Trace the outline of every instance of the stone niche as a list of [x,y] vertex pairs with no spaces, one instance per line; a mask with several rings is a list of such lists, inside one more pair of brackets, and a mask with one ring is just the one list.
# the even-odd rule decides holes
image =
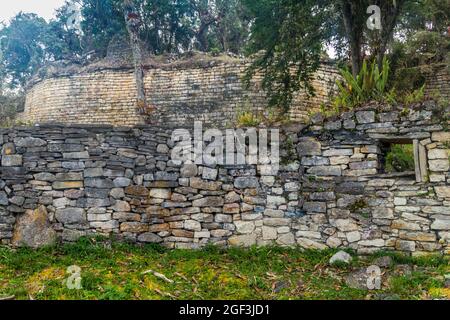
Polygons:
[[[282,148],[283,161],[278,172],[271,163],[237,166],[212,166],[185,164],[170,159],[175,144],[171,139],[173,130],[167,127],[139,126],[132,128],[118,128],[103,126],[50,125],[28,128],[3,129],[0,135],[2,144],[0,207],[0,241],[6,244],[24,243],[33,246],[32,241],[21,241],[42,233],[36,244],[51,242],[54,230],[57,239],[75,242],[80,236],[113,234],[120,239],[141,243],[159,243],[169,248],[199,248],[211,243],[222,246],[277,245],[319,249],[332,248],[351,248],[362,254],[383,250],[395,250],[421,256],[433,252],[450,253],[450,180],[449,157],[450,135],[447,124],[433,100],[405,109],[371,105],[327,119],[315,115],[310,126],[294,125],[281,128]],[[385,174],[382,169],[385,144],[394,142],[412,143],[415,151],[416,171],[397,174]]]

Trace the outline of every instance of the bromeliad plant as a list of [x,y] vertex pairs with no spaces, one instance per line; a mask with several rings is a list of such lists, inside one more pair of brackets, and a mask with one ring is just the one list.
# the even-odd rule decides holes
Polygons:
[[337,83],[339,90],[334,102],[334,107],[337,109],[351,109],[364,103],[371,101],[375,101],[391,103],[395,103],[395,93],[394,89],[389,89],[388,84],[390,69],[389,61],[385,58],[383,61],[381,71],[376,62],[373,62],[369,65],[365,60],[359,73],[355,79],[349,70],[345,69],[341,69],[341,74],[343,78],[343,82],[339,81]]

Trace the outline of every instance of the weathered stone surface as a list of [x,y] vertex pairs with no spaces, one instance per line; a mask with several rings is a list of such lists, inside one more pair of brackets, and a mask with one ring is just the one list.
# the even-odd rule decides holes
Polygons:
[[89,153],[86,151],[82,151],[84,152],[73,152],[63,153],[63,158],[66,159],[89,159]]
[[150,197],[161,199],[171,199],[172,193],[170,189],[151,189],[150,192]]
[[198,171],[197,165],[193,164],[186,164],[180,169],[181,177],[188,178],[194,177],[197,175]]
[[310,174],[316,175],[319,176],[341,176],[342,174],[342,170],[340,166],[317,166],[315,167],[309,168],[307,172]]
[[445,149],[433,149],[428,152],[428,159],[432,160],[439,159],[448,159],[449,155],[449,151]]
[[138,240],[139,242],[150,243],[160,243],[164,240],[161,237],[153,233],[143,233],[138,236]]
[[446,142],[450,141],[450,132],[433,132],[431,138],[432,141],[439,142]]
[[252,234],[248,234],[250,235],[241,235],[233,236],[228,239],[228,242],[230,246],[237,246],[248,247],[252,246],[256,244],[256,235]]
[[126,188],[125,189],[125,194],[135,196],[148,197],[149,195],[149,191],[146,187],[140,186],[130,186]]
[[209,207],[207,206],[214,207],[220,207],[224,205],[224,199],[221,197],[206,197],[196,200],[194,200],[192,204],[195,207]]
[[29,137],[25,137],[27,138],[22,138],[15,141],[16,146],[19,147],[39,147],[47,145],[47,142],[41,139],[37,138]]
[[216,180],[216,179],[218,175],[218,169],[214,169],[206,167],[204,167],[203,170],[202,174],[202,178],[206,180]]
[[12,245],[17,247],[22,246],[37,248],[55,244],[56,240],[56,233],[49,222],[47,210],[46,210],[45,206],[41,206],[35,210],[28,210],[23,214],[18,216],[16,222],[12,239]]
[[298,238],[297,240],[297,244],[303,248],[308,249],[312,249],[323,250],[328,248],[325,244],[315,241],[305,238]]
[[83,185],[83,181],[57,181],[53,183],[52,187],[56,190],[60,190],[73,189],[81,188],[85,185]]
[[82,181],[83,179],[83,175],[82,173],[74,172],[70,172],[68,173],[58,173],[56,176],[56,181]]
[[352,260],[352,256],[346,252],[344,251],[339,251],[330,258],[329,262],[330,264],[341,263],[349,264]]
[[1,161],[2,166],[5,167],[11,167],[22,166],[23,162],[23,160],[22,155],[3,155]]
[[118,188],[122,188],[130,186],[132,182],[132,180],[124,177],[119,177],[115,179],[114,178],[113,184],[114,182],[114,187]]
[[149,228],[149,225],[147,224],[136,222],[126,222],[121,224],[120,223],[120,228],[121,232],[140,233],[144,233],[148,232]]
[[56,181],[56,176],[53,174],[45,172],[42,172],[34,175],[35,180],[44,181],[52,182]]
[[248,234],[252,233],[255,229],[255,225],[254,222],[246,221],[235,221],[236,231],[241,234]]
[[87,187],[103,189],[111,189],[115,187],[113,182],[111,179],[93,178],[86,178],[84,181],[85,186]]
[[257,178],[255,177],[239,177],[235,179],[234,184],[235,187],[240,189],[253,188],[258,188],[259,186],[259,182]]
[[326,213],[327,209],[326,207],[326,203],[322,202],[305,202],[303,208],[306,211],[311,212],[322,213]]
[[321,154],[321,145],[319,141],[313,138],[301,138],[298,145],[297,146],[297,151],[299,156],[320,156]]
[[215,182],[206,181],[198,178],[191,178],[190,182],[190,186],[193,188],[204,190],[213,191],[221,190],[220,189],[223,183],[219,182],[215,181]]
[[364,124],[371,123],[375,122],[375,112],[373,111],[359,111],[361,112],[356,112],[356,118],[359,124]]
[[450,164],[448,159],[444,159],[442,160],[429,160],[429,168],[431,171],[442,172],[449,171],[450,169]]
[[450,219],[436,219],[431,225],[431,229],[434,230],[450,230]]
[[445,198],[450,198],[450,186],[437,186],[436,188],[435,186],[435,191],[438,197]]
[[84,210],[85,209],[77,208],[67,208],[65,209],[61,209],[57,210],[55,216],[58,221],[64,224],[79,224],[85,222],[86,222],[86,214]]

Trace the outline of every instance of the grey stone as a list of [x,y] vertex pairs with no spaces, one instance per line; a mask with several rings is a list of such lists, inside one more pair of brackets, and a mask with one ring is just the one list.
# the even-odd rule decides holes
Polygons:
[[127,178],[121,177],[117,177],[119,178],[114,179],[113,184],[114,182],[114,187],[119,188],[128,187],[132,182],[133,181]]
[[303,206],[303,209],[308,212],[322,213],[326,213],[327,209],[326,203],[322,202],[305,202]]
[[90,178],[101,177],[105,174],[104,173],[102,168],[89,168],[84,170],[84,177],[86,178]]
[[7,206],[9,203],[7,194],[3,191],[0,191],[0,205]]
[[257,178],[255,177],[237,177],[234,182],[234,186],[239,189],[256,188],[260,187],[259,186],[259,182]]
[[358,111],[360,112],[356,112],[356,118],[359,124],[364,124],[371,123],[375,122],[375,112],[373,111]]
[[55,216],[58,221],[64,224],[77,224],[81,223],[86,222],[86,215],[84,209],[78,208],[67,208],[65,209],[61,209],[56,211],[56,215]]
[[299,156],[320,156],[321,154],[321,144],[317,139],[306,137],[302,138],[301,137],[297,146],[297,151]]
[[138,236],[138,242],[149,243],[159,243],[163,242],[163,239],[159,236],[153,233],[143,233]]
[[63,153],[63,158],[66,159],[89,159],[89,153],[86,151],[82,151],[84,152],[77,152]]
[[85,186],[87,187],[105,189],[111,189],[115,187],[113,182],[111,179],[91,178],[86,178],[84,181]]
[[194,177],[198,174],[198,170],[197,165],[193,164],[186,164],[180,169],[181,177],[188,178]]
[[203,167],[202,176],[203,179],[208,180],[216,180],[216,179],[218,175],[218,169],[214,169],[206,167]]
[[52,182],[56,181],[56,176],[50,173],[44,172],[39,173],[34,175],[35,180],[41,181],[45,181]]
[[2,166],[7,167],[15,167],[22,166],[23,162],[22,155],[3,155],[2,158],[1,162]]
[[342,174],[342,170],[340,166],[317,166],[311,168],[307,170],[308,174],[311,174],[319,176],[341,176]]
[[384,257],[380,257],[374,260],[373,263],[375,265],[377,265],[382,268],[388,268],[392,266],[394,262],[392,258],[393,257],[387,256],[382,256]]
[[37,138],[29,137],[25,137],[27,138],[22,138],[18,140],[15,142],[16,146],[21,147],[39,147],[47,145],[47,142],[41,139]]
[[328,165],[330,164],[330,160],[326,157],[314,156],[310,157],[302,157],[301,164],[304,166],[319,166]]
[[329,262],[330,264],[339,263],[343,263],[347,264],[351,263],[352,259],[352,256],[346,252],[344,251],[339,251],[330,258]]
[[83,174],[79,172],[71,172],[67,173],[58,173],[56,176],[56,181],[82,181],[83,179]]
[[177,181],[179,177],[179,174],[177,173],[170,173],[163,171],[159,171],[155,173],[155,180],[160,181]]

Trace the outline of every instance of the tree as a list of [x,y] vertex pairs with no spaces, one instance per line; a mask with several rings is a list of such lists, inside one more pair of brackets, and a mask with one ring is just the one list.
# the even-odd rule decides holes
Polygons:
[[9,25],[5,26],[0,32],[0,49],[2,53],[1,65],[0,68],[7,81],[10,88],[23,88],[28,80],[33,74],[45,61],[55,59],[53,53],[46,50],[53,45],[58,45],[59,41],[55,35],[49,32],[48,25],[46,21],[34,14],[23,13],[21,12],[10,21]]
[[253,19],[249,47],[249,53],[256,53],[255,59],[246,76],[246,81],[249,85],[251,78],[259,71],[264,73],[262,84],[268,95],[270,106],[281,107],[285,110],[289,109],[294,93],[303,87],[310,93],[314,93],[310,83],[312,73],[319,67],[321,55],[324,49],[324,45],[328,36],[328,31],[326,23],[328,12],[323,9],[323,1],[307,0],[303,1],[289,0],[243,0]]
[[135,68],[135,76],[137,91],[137,105],[139,110],[141,114],[145,113],[147,106],[145,91],[143,60],[141,48],[141,44],[139,36],[139,30],[141,23],[140,16],[137,11],[135,4],[133,0],[124,0],[124,16],[126,24],[127,29],[129,34],[130,42],[133,54],[133,60]]

